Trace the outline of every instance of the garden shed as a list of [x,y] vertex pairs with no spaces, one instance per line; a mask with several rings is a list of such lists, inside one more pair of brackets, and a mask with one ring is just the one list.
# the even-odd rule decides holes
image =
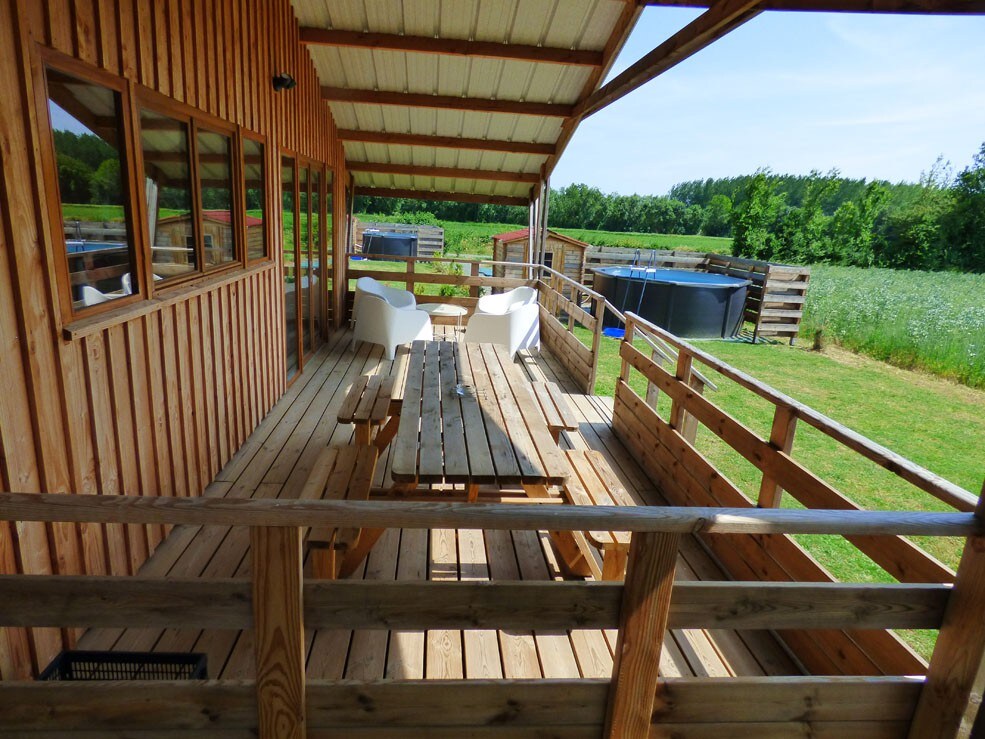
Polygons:
[[[548,229],[545,242],[543,264],[578,282],[583,282],[585,262],[585,252],[591,245],[576,239]],[[525,263],[531,261],[528,255],[529,249],[529,228],[493,235],[493,260],[499,261]],[[494,274],[500,277],[505,276],[506,267],[499,266],[494,269]]]

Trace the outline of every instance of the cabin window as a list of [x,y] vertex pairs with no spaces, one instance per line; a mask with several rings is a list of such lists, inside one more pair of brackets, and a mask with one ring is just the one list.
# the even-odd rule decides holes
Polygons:
[[67,284],[73,312],[119,299],[136,292],[135,267],[132,221],[128,209],[126,165],[121,118],[121,94],[114,90],[46,66],[45,72],[48,96],[48,109],[53,136],[58,196],[65,249]]
[[230,136],[199,128],[197,135],[198,172],[200,189],[201,225],[204,236],[204,262],[206,270],[231,263],[237,259],[232,178],[232,140]]
[[144,186],[147,209],[147,225],[151,248],[152,271],[156,279],[171,280],[197,271],[199,264],[193,206],[188,123],[143,108],[140,112],[141,135],[145,180]]
[[245,226],[247,258],[251,261],[263,259],[268,256],[266,239],[265,218],[266,197],[264,181],[265,174],[264,159],[264,144],[244,136],[243,141],[244,162],[246,222]]

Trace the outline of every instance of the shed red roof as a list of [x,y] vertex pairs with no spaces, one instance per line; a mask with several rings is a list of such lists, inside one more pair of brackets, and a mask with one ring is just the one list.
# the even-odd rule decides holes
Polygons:
[[[231,213],[227,210],[203,210],[203,217],[208,218],[214,221],[224,223],[231,223]],[[246,226],[252,226],[260,225],[263,223],[262,219],[247,215],[246,218]]]

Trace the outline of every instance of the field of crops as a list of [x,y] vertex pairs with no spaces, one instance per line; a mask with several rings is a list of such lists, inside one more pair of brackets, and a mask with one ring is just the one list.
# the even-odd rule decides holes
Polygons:
[[823,339],[833,340],[844,347],[902,367],[924,370],[974,387],[985,388],[985,275],[856,268],[816,265],[812,270],[801,337],[810,342],[819,330]]

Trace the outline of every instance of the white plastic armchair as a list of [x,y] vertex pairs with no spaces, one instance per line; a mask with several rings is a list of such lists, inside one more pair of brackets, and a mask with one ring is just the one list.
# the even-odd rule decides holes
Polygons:
[[374,294],[364,293],[358,300],[358,315],[355,322],[353,345],[359,341],[383,345],[387,360],[395,359],[396,346],[418,340],[433,340],[433,330],[429,315],[423,311],[395,308],[382,298]]
[[414,294],[409,291],[389,287],[370,277],[362,277],[357,280],[355,293],[356,297],[355,305],[358,306],[360,294],[370,294],[381,298],[395,308],[403,310],[416,310],[416,300]]
[[539,307],[536,300],[537,293],[533,288],[521,287],[504,294],[487,296],[480,299],[476,312],[470,319],[466,327],[465,341],[473,343],[488,342],[506,346],[512,356],[521,349],[540,349],[539,316]]
[[501,294],[491,294],[479,298],[476,308],[476,313],[483,314],[503,315],[520,306],[537,303],[537,292],[533,287],[522,286]]

